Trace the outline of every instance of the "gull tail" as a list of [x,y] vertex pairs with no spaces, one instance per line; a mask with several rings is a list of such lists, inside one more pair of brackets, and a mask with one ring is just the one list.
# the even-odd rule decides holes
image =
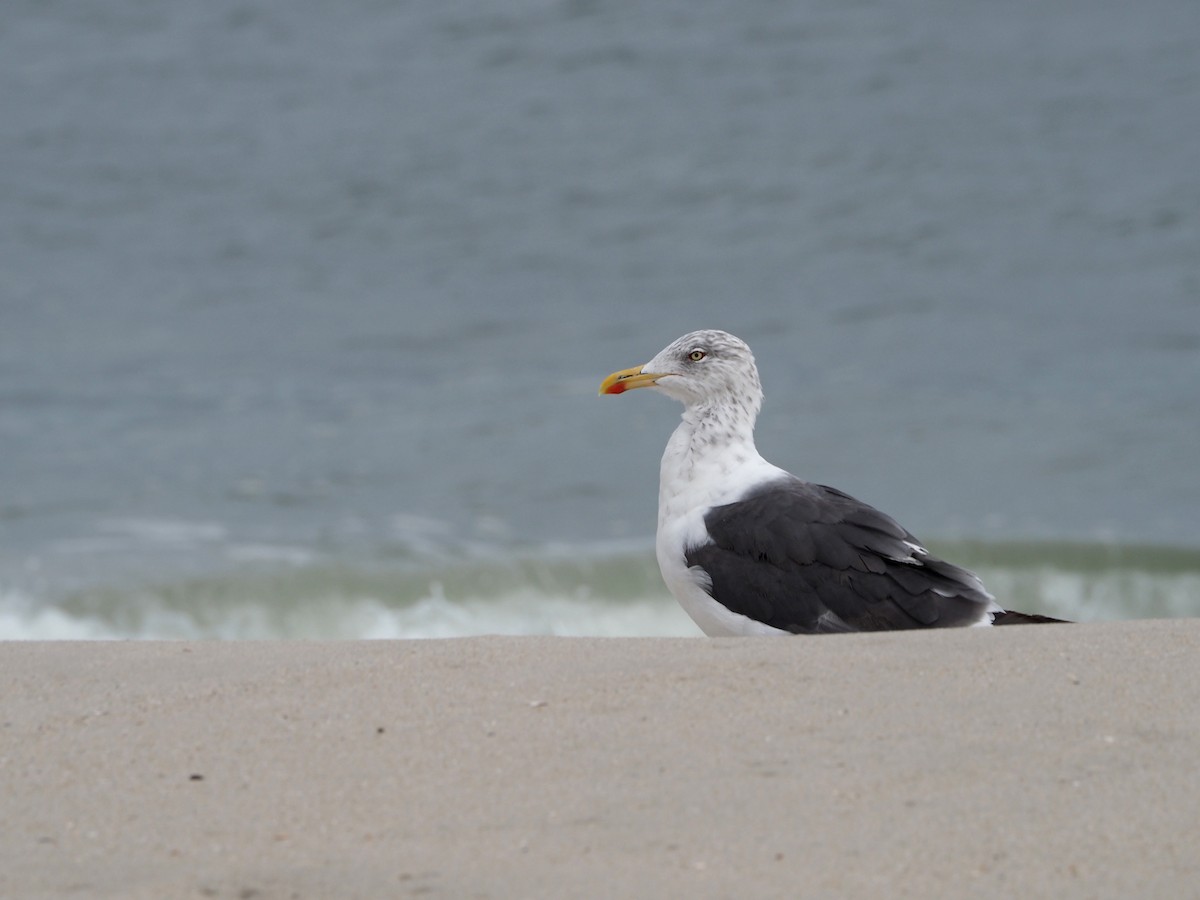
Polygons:
[[1010,611],[1002,611],[994,613],[992,626],[1020,624],[1072,624],[1067,620],[1058,619],[1038,614],[1028,614]]

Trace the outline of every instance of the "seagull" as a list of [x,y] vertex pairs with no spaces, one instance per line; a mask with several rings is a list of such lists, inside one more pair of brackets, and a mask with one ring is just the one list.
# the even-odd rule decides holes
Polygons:
[[1054,622],[1050,617],[1005,611],[974,573],[939,559],[891,517],[837,489],[805,481],[763,459],[756,448],[753,431],[764,398],[753,354],[745,341],[718,329],[689,333],[670,344],[646,364],[614,372],[600,384],[601,396],[650,387],[684,404],[683,419],[670,438],[661,461],[656,553],[662,577],[672,594],[705,634],[712,637],[827,633]]

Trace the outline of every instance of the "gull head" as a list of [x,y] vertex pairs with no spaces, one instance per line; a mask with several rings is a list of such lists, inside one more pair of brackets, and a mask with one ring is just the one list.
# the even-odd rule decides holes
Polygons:
[[761,404],[762,392],[753,354],[745,342],[731,334],[718,330],[700,330],[684,335],[667,346],[646,364],[614,372],[602,381],[599,394],[619,394],[636,388],[651,387],[690,407],[734,405],[748,407],[755,414]]

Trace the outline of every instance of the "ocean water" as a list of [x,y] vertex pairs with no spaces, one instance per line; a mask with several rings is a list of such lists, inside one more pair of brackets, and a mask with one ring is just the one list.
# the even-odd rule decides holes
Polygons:
[[763,455],[803,477],[840,487],[889,512],[947,557],[978,569],[1002,603],[1085,619],[1200,615],[1200,11],[1192,0],[983,5],[919,2],[447,2],[435,4],[260,2],[54,4],[13,0],[0,13],[0,638],[433,636],[476,633],[695,634],[661,587],[652,557],[658,458],[679,410],[657,395],[594,396],[605,373],[644,361],[685,330],[721,326],[752,343],[768,395],[758,432]]

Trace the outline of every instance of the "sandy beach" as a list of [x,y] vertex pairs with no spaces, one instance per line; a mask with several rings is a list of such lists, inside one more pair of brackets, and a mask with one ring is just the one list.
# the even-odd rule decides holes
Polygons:
[[783,639],[652,639],[486,638],[406,642],[276,643],[11,643],[0,645],[0,895],[7,897],[748,897],[893,896],[1186,897],[1200,892],[1200,619]]

